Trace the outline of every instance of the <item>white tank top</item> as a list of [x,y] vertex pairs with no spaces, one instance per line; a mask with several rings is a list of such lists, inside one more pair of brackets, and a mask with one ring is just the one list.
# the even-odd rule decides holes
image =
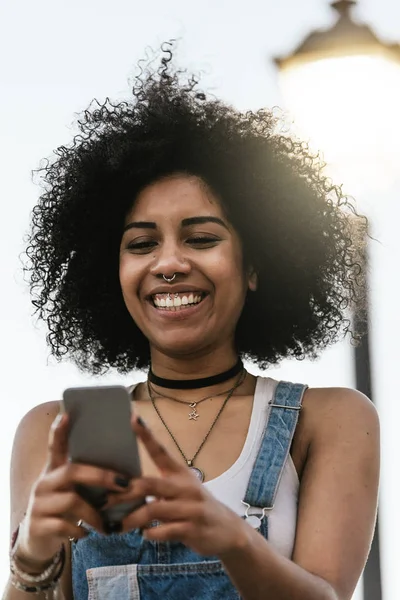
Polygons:
[[[221,475],[202,484],[219,500],[240,516],[245,516],[245,506],[240,502],[244,498],[251,472],[262,441],[262,436],[270,411],[269,403],[272,399],[278,381],[271,378],[259,377],[257,379],[250,423],[246,439],[240,455],[233,465]],[[297,507],[299,488],[299,479],[290,454],[289,453],[282,475],[275,500],[274,508],[268,513],[268,539],[278,552],[290,559],[293,552],[295,537],[297,517]],[[131,393],[136,386],[135,385],[128,388]]]
[[[258,377],[257,380],[249,429],[241,454],[232,466],[221,475],[203,484],[219,501],[223,503],[240,516],[245,515],[245,507],[241,502],[245,494],[252,469],[261,444],[262,436],[270,411],[269,402],[272,398],[278,381],[270,378]],[[268,514],[268,540],[281,554],[290,559],[293,552],[296,528],[298,495],[299,491],[299,479],[290,454],[289,453],[279,485],[273,509]]]

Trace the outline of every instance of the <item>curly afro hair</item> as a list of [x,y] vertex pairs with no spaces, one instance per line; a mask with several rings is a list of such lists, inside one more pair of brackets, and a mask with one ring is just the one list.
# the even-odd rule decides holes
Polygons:
[[323,164],[304,144],[283,130],[278,119],[268,109],[243,113],[199,91],[198,80],[172,68],[172,47],[164,45],[160,68],[143,67],[133,83],[132,100],[112,103],[107,97],[102,105],[95,99],[76,121],[80,131],[69,147],[62,145],[38,172],[42,177],[42,194],[33,210],[25,268],[29,275],[33,304],[39,317],[47,322],[49,332],[47,338],[52,354],[59,360],[66,357],[73,359],[80,369],[99,374],[112,367],[123,373],[150,365],[149,343],[131,318],[123,301],[118,275],[119,249],[124,220],[138,193],[147,185],[168,175],[182,173],[198,176],[218,195],[229,220],[241,237],[246,262],[254,267],[258,275],[258,291],[248,294],[236,331],[236,343],[239,354],[264,368],[286,357],[316,358],[321,350],[351,330],[349,311],[356,302],[360,315],[365,304],[366,290],[362,267],[363,240],[367,229],[367,219],[359,218],[350,200],[322,174]]

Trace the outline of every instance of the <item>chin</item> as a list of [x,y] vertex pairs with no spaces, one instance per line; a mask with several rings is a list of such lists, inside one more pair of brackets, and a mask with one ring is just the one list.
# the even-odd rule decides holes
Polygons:
[[187,357],[191,355],[195,355],[208,346],[204,339],[200,342],[198,338],[191,340],[185,339],[167,340],[164,338],[161,343],[155,343],[154,346],[165,355],[175,358],[180,358]]

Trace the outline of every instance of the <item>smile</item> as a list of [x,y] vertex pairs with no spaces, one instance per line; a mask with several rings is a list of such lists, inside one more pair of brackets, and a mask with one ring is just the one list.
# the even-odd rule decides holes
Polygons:
[[200,303],[204,299],[205,295],[204,293],[182,292],[184,293],[176,293],[172,294],[170,293],[156,294],[151,297],[154,306],[158,309],[166,311],[181,311]]

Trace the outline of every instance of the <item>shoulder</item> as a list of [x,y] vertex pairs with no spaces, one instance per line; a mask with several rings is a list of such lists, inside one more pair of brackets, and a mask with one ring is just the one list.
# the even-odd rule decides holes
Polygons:
[[28,411],[21,420],[17,428],[15,436],[15,441],[17,441],[20,436],[24,436],[32,437],[32,435],[41,431],[48,431],[52,423],[58,414],[60,407],[60,403],[57,401],[51,401],[37,405]]
[[11,461],[11,472],[25,470],[24,464],[28,462],[30,466],[37,461],[41,463],[47,451],[49,434],[51,426],[59,411],[60,404],[56,401],[44,403],[36,406],[29,410],[23,417],[17,427],[14,438]]
[[[363,394],[353,389],[345,388],[310,388],[305,392],[299,427],[300,446],[305,450],[303,468],[320,463],[321,468],[331,468],[338,473],[348,471],[348,477],[354,477],[356,469],[366,471],[374,480],[379,472],[380,454],[380,431],[378,413],[372,402]],[[355,470],[351,471],[350,465],[354,466]]]
[[301,480],[305,466],[315,454],[324,456],[326,452],[332,453],[342,452],[345,446],[348,452],[378,456],[379,440],[379,419],[375,406],[366,396],[355,390],[348,388],[307,388],[304,393],[302,408],[293,441],[291,452],[296,469]]
[[39,404],[30,409],[24,416],[21,422],[25,420],[31,420],[42,419],[42,418],[46,419],[51,418],[58,414],[60,406],[60,401],[50,401],[43,403]]
[[47,402],[36,406],[28,411],[21,420],[15,433],[12,451],[10,469],[11,515],[11,530],[14,530],[23,517],[32,485],[45,465],[47,453],[50,428],[59,410],[59,402]]
[[302,418],[305,429],[304,433],[308,435],[310,443],[316,443],[322,439],[344,438],[349,435],[376,436],[379,432],[379,420],[377,411],[373,403],[363,394],[356,390],[348,388],[308,388],[305,392],[303,402]]

